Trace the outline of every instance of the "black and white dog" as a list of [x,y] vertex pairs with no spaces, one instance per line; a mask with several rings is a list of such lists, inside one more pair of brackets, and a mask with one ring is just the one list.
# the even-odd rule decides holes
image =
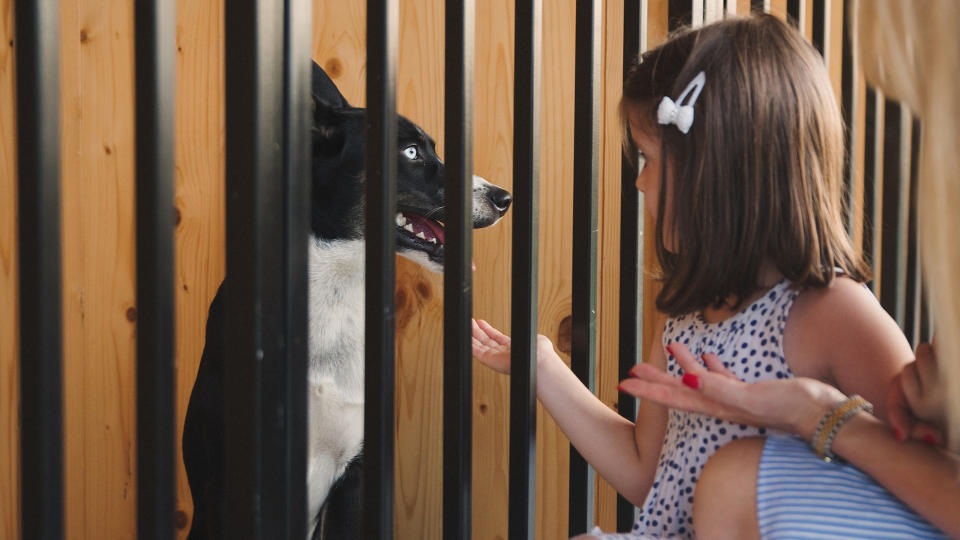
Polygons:
[[[312,200],[308,266],[309,429],[308,439],[308,529],[313,539],[354,538],[360,531],[361,448],[363,436],[364,379],[364,109],[351,107],[319,66],[313,65],[314,123],[312,133]],[[226,347],[224,297],[229,275],[211,304],[206,329],[206,343],[186,415],[183,438],[183,455],[194,504],[194,517],[189,539],[223,539],[224,459],[223,363]],[[398,117],[398,169],[396,235],[398,253],[437,273],[442,270],[444,248],[443,163],[435,153],[435,143],[422,129],[404,117]],[[474,175],[473,182],[473,227],[491,226],[503,216],[512,201],[509,193]]]

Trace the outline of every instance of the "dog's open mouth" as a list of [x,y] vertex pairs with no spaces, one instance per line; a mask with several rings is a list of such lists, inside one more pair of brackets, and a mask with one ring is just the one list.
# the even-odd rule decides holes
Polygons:
[[431,260],[439,263],[443,263],[444,239],[444,227],[442,223],[428,218],[422,215],[409,212],[398,212],[395,217],[395,223],[397,228],[400,245],[426,253]]

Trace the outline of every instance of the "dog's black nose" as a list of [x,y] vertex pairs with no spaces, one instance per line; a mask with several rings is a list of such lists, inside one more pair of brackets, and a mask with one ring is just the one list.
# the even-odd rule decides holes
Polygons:
[[488,198],[497,209],[501,215],[505,214],[512,201],[512,197],[508,191],[497,188],[489,190]]

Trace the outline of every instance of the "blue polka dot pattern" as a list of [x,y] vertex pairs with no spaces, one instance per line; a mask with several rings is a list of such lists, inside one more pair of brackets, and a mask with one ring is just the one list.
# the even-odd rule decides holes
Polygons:
[[[620,534],[605,534],[598,530],[593,533],[601,539],[693,538],[693,504],[696,481],[708,458],[719,448],[731,440],[765,434],[766,430],[729,422],[705,415],[670,409],[668,423],[659,458],[655,481],[639,512],[632,531]],[[715,323],[707,323],[699,312],[668,319],[663,333],[663,345],[678,342],[686,344],[697,358],[706,353],[716,354],[734,374],[746,383],[794,376],[785,361],[781,344],[788,313],[798,292],[785,280],[728,320]],[[667,351],[667,373],[681,378],[684,371]]]

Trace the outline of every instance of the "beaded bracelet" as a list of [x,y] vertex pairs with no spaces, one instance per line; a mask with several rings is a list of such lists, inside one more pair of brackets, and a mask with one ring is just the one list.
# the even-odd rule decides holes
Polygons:
[[857,413],[862,410],[872,413],[873,405],[859,395],[854,395],[834,405],[830,410],[820,421],[813,435],[810,444],[817,456],[827,462],[838,459],[831,451],[832,442],[840,428],[845,423]]

